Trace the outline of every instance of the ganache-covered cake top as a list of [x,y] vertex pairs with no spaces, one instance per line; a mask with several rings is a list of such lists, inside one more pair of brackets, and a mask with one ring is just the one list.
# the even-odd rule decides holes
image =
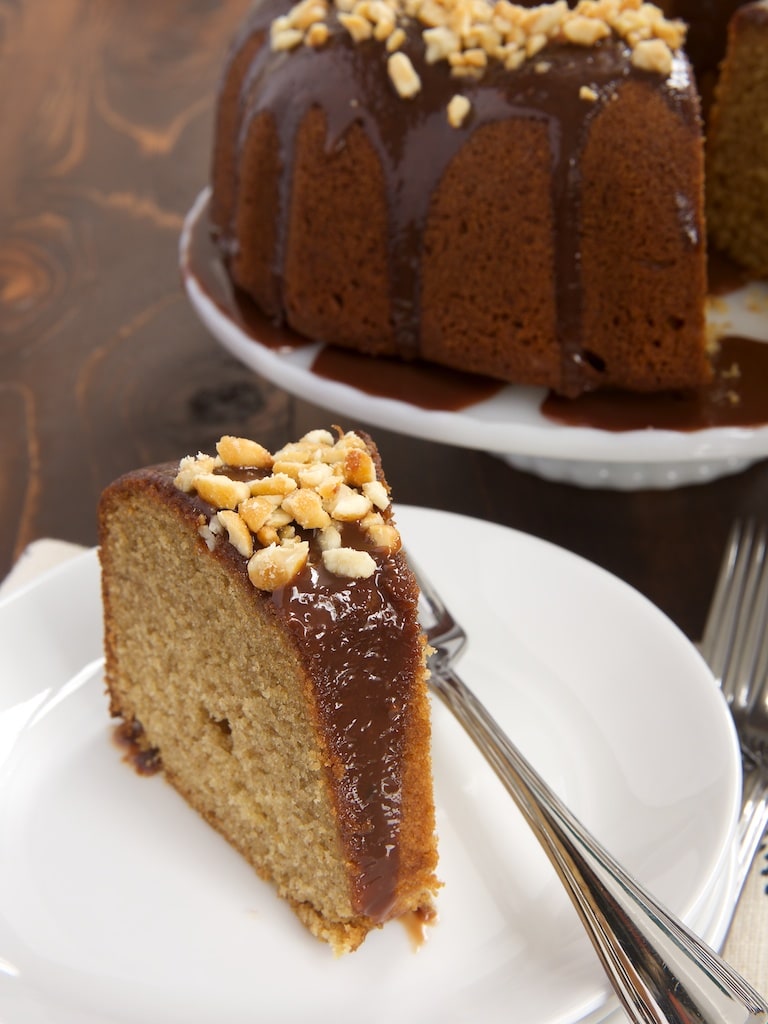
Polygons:
[[[637,0],[581,0],[571,9],[565,0],[531,7],[502,0],[299,0],[259,0],[235,41],[233,55],[248,49],[259,39],[240,87],[237,138],[246,147],[252,121],[267,113],[274,124],[281,170],[271,271],[279,292],[284,281],[296,136],[309,110],[320,109],[325,117],[327,153],[342,148],[351,125],[359,124],[380,159],[388,205],[387,240],[392,331],[398,352],[407,359],[420,354],[421,262],[430,204],[451,161],[478,128],[513,117],[545,124],[551,152],[553,216],[557,229],[555,252],[556,333],[564,348],[564,365],[577,377],[581,371],[572,355],[581,350],[580,247],[581,156],[593,121],[628,81],[651,81],[690,133],[700,133],[699,108],[690,65],[682,49],[687,31],[683,22],[666,18],[657,6]],[[681,239],[693,249],[701,243],[694,195],[681,195],[677,206]],[[236,254],[239,244],[235,224],[217,223],[214,231],[225,260]]]
[[185,458],[164,476],[163,487],[171,486],[182,504],[197,521],[199,533],[209,549],[237,568],[255,590],[263,593],[296,642],[313,683],[313,698],[330,753],[336,804],[345,850],[357,869],[353,895],[358,913],[383,921],[395,900],[398,871],[397,835],[400,823],[403,740],[412,683],[422,664],[423,645],[416,619],[417,589],[403,557],[399,532],[392,521],[389,493],[364,438],[352,432],[337,437],[319,429],[273,454],[255,441],[228,436],[219,440],[216,456],[200,454]]

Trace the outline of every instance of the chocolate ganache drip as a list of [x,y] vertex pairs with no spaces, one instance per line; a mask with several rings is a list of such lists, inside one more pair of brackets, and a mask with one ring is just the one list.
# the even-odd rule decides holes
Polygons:
[[354,894],[357,911],[377,921],[386,919],[394,901],[399,865],[397,839],[401,818],[401,775],[404,729],[408,711],[409,684],[416,666],[417,634],[405,613],[413,597],[399,558],[384,559],[371,579],[341,582],[316,566],[305,569],[293,583],[272,597],[290,630],[304,649],[315,683],[315,699],[330,749],[336,785],[337,806],[348,857],[359,868]]
[[[291,7],[285,0],[270,0],[256,7],[237,45],[245,48],[260,33],[265,41],[253,56],[241,90],[242,114],[240,141],[246,138],[252,119],[268,111],[277,130],[281,172],[272,268],[278,295],[282,293],[297,132],[310,109],[319,108],[326,117],[328,153],[343,145],[350,126],[360,124],[379,158],[386,183],[391,322],[399,353],[407,359],[420,355],[421,261],[431,202],[450,163],[472,135],[487,125],[510,119],[531,120],[545,124],[550,149],[556,333],[561,350],[565,392],[577,393],[590,385],[589,347],[582,330],[581,229],[582,155],[591,124],[630,80],[654,81],[671,108],[691,130],[698,130],[698,112],[690,103],[691,73],[687,58],[679,52],[674,56],[672,72],[664,77],[634,65],[630,45],[612,34],[587,47],[556,41],[512,71],[491,60],[479,78],[454,78],[446,61],[427,63],[421,24],[405,20],[401,46],[420,78],[420,91],[413,99],[399,96],[387,72],[387,49],[375,39],[355,42],[332,9],[327,18],[329,38],[322,47],[303,45],[288,51],[270,49],[269,30],[272,21]],[[700,244],[694,197],[678,196],[680,233],[693,248]],[[470,114],[460,125],[451,124],[446,115],[447,106],[458,91],[470,101]],[[221,242],[224,252],[233,243],[225,229]]]
[[[346,523],[341,531],[344,546],[373,552],[378,566],[370,578],[350,579],[329,573],[323,566],[317,531],[298,529],[299,535],[310,543],[310,555],[306,566],[286,585],[275,590],[267,597],[275,614],[294,637],[312,681],[312,698],[329,756],[330,786],[346,856],[356,868],[352,896],[356,912],[375,921],[386,920],[395,902],[399,870],[398,838],[400,829],[403,744],[410,708],[411,681],[419,671],[422,655],[421,636],[415,614],[417,591],[401,551],[385,555],[356,523]],[[216,509],[194,492],[184,494],[173,485],[176,464],[155,469],[155,482],[194,522],[214,516]],[[246,559],[221,538],[211,552],[248,581]],[[243,482],[267,476],[266,470],[222,466],[213,472]],[[256,601],[262,598],[249,582]]]

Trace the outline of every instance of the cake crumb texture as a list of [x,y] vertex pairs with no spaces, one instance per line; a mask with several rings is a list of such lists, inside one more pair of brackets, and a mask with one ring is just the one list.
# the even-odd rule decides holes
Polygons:
[[[342,528],[377,565],[370,578],[336,575],[323,568],[318,529],[303,529],[292,519],[290,548],[307,543],[307,562],[290,581],[269,592],[256,586],[246,558],[219,518],[223,511],[238,517],[237,509],[221,509],[197,493],[194,477],[224,481],[219,497],[229,494],[227,482],[262,491],[281,486],[294,493],[303,489],[284,472],[276,472],[272,454],[244,439],[227,438],[219,450],[242,464],[232,467],[219,456],[198,456],[128,474],[107,488],[100,503],[101,557],[105,622],[106,678],[111,713],[130,725],[142,748],[158,750],[167,781],[287,900],[310,931],[341,953],[356,949],[371,929],[408,911],[432,912],[437,880],[424,639],[415,620],[415,581],[391,532],[385,531],[386,545],[359,541],[360,525]],[[349,679],[337,692],[370,703],[373,727],[396,699],[400,704],[395,728],[383,738],[393,755],[385,764],[375,736],[340,737],[334,704],[339,648],[355,647],[365,626],[362,641],[378,666],[369,678],[359,673],[359,662],[346,654]],[[320,578],[319,599],[335,607],[350,605],[357,609],[333,623],[341,641],[325,666],[322,645],[302,644],[292,592],[312,601],[311,571]],[[331,510],[340,488],[364,494],[342,479],[370,460],[376,480],[366,480],[368,493],[387,506],[381,523],[395,532],[386,483],[373,442],[355,436],[351,450],[359,451],[324,489]],[[315,464],[294,462],[294,472],[310,480],[327,475]],[[377,779],[380,788],[371,798],[355,788],[354,779]],[[379,624],[389,614],[398,618],[397,641]],[[393,786],[398,785],[389,808],[380,789]],[[400,675],[390,681],[384,649]],[[287,512],[276,516],[286,537]],[[254,555],[266,548],[253,533]],[[339,453],[323,433],[324,450]],[[371,877],[366,857],[384,879]],[[393,852],[387,861],[380,852],[388,843]],[[241,505],[263,495],[241,496]],[[386,817],[391,834],[380,835]]]

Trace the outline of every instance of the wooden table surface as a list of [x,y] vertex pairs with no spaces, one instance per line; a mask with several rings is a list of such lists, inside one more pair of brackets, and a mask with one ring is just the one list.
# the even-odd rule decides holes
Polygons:
[[[248,4],[243,0],[0,0],[0,496],[4,528],[0,533],[0,579],[31,540],[51,536],[94,545],[96,538],[95,507],[100,490],[116,475],[132,467],[210,448],[223,432],[251,435],[275,446],[304,429],[332,423],[338,417],[285,394],[226,356],[197,320],[184,296],[177,267],[177,245],[184,215],[208,177],[215,87],[229,38]],[[768,461],[713,483],[668,491],[620,493],[547,482],[511,468],[495,456],[415,439],[345,419],[344,427],[367,426],[378,440],[397,501],[458,511],[503,523],[554,542],[602,565],[644,592],[692,637],[699,636],[729,525],[737,516],[764,516],[768,507]]]

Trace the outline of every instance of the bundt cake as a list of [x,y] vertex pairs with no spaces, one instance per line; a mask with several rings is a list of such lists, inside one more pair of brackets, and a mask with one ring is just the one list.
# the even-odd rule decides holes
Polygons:
[[433,913],[436,859],[424,639],[417,622],[418,587],[404,555],[377,449],[368,436],[315,431],[273,454],[254,441],[223,436],[214,456],[200,455],[124,475],[104,491],[99,509],[107,684],[112,711],[144,756],[157,763],[178,792],[287,898],[304,924],[339,953],[354,950],[372,928],[409,912],[427,918]]
[[768,63],[768,1],[760,0],[740,7],[730,22],[727,50],[716,89],[707,146],[706,178],[707,218],[710,237],[713,244],[736,262],[760,276],[768,276]]
[[572,10],[564,0],[531,8],[501,0],[300,0],[258,0],[237,37],[223,75],[218,105],[212,174],[211,227],[232,279],[268,316],[310,338],[372,354],[421,359],[507,381],[548,386],[567,396],[603,386],[648,390],[699,386],[709,378],[704,325],[706,279],[702,184],[703,150],[698,97],[682,44],[685,28],[641,0],[581,0]]

